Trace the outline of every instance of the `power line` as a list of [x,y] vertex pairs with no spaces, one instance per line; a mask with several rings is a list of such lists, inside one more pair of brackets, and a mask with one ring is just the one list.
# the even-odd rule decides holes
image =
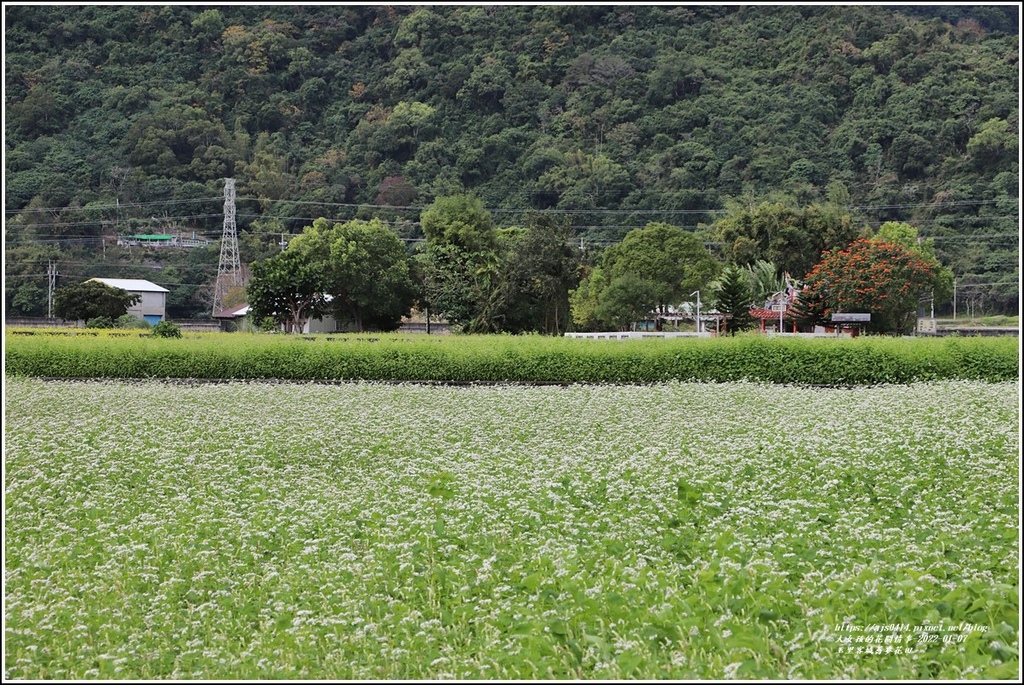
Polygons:
[[140,218],[108,219],[81,221],[55,222],[38,223],[30,221],[23,224],[15,224],[19,227],[31,228],[46,227],[46,228],[80,226],[101,226],[113,223],[119,225],[123,223],[134,224],[140,223],[163,222],[222,217],[221,213],[207,213],[205,214],[181,215],[175,216]]
[[[223,218],[221,213],[209,213],[207,214],[181,215],[176,216],[127,219],[121,221],[129,223],[129,229],[134,224],[144,224],[173,222],[206,219]],[[952,217],[948,220],[930,220],[907,222],[912,225],[940,223],[951,228],[962,222],[993,221],[1001,220],[1018,221],[1016,216],[994,216],[992,217]],[[119,223],[112,220],[33,223],[25,223],[24,228],[54,228],[94,226],[102,229],[106,224]],[[623,229],[644,228],[641,224],[610,224],[598,225],[576,226],[580,228]],[[299,216],[272,216],[271,218],[286,221],[307,221],[312,222],[325,217]],[[921,238],[946,239],[972,239],[977,236],[950,236],[935,234],[930,235],[920,234]],[[247,219],[265,218],[262,214],[242,212],[236,216]],[[50,234],[54,237],[70,238],[79,237],[96,237],[83,234]],[[212,230],[194,231],[207,237],[221,234]],[[692,224],[678,227],[689,229],[695,229],[700,227]],[[888,222],[872,221],[868,225],[879,226]],[[998,236],[1019,236],[1019,233],[1005,233]],[[164,230],[176,227],[164,226]],[[418,225],[418,221],[413,221],[413,225]]]
[[[39,236],[18,236],[6,241],[8,245],[31,244],[73,243],[86,244],[115,239],[115,236],[108,235],[66,234],[50,234]],[[991,241],[1013,238],[1020,239],[1020,233],[1003,233],[1001,234],[969,235],[919,235],[923,239],[928,239],[936,242]],[[572,225],[571,228],[580,231],[628,230],[641,229],[644,225],[594,225]],[[190,231],[198,236],[214,241],[223,234],[219,232],[206,231]],[[304,217],[280,217],[283,219],[297,221],[314,221],[315,219]],[[701,227],[694,225],[678,225],[677,227],[686,230],[695,230]],[[518,227],[514,225],[494,226],[497,229]],[[248,232],[248,236],[258,236],[267,234]],[[388,222],[381,222],[392,228],[400,227]],[[413,223],[411,228],[419,228],[419,223]],[[161,246],[153,249],[162,249],[175,246]],[[297,233],[285,233],[282,235],[300,235]]]
[[[623,209],[550,209],[522,208],[484,208],[490,213],[545,213],[578,214],[594,213],[603,214],[655,213],[682,214],[714,214],[729,213],[727,209],[682,210],[641,208]],[[244,196],[237,197],[236,201],[282,204],[308,205],[362,209],[376,209],[400,211],[425,211],[429,205],[391,205],[367,203],[355,203],[263,198]],[[1019,202],[1019,198],[1006,198],[995,200],[956,200],[945,202],[887,204],[883,205],[854,205],[838,208],[844,210],[859,210],[932,208],[937,209],[951,207],[976,206],[1012,202]],[[192,198],[116,204],[92,205],[74,208],[73,211],[122,210],[136,208],[195,203],[221,201],[223,196]],[[5,209],[5,215],[34,212],[63,212],[72,208],[66,207],[34,207],[18,209]],[[650,191],[647,196],[656,196],[665,192]]]
[[176,199],[134,203],[92,204],[81,207],[28,207],[20,209],[5,209],[5,214],[14,214],[30,212],[60,212],[69,210],[80,211],[109,210],[107,209],[120,210],[131,208],[149,207],[211,201],[219,201],[222,197],[218,197],[183,199]]
[[929,239],[937,242],[954,241],[969,241],[1010,238],[1020,238],[1020,233],[1004,233],[1002,234],[972,235],[958,235],[946,236],[942,235],[928,236],[921,236],[922,239]]

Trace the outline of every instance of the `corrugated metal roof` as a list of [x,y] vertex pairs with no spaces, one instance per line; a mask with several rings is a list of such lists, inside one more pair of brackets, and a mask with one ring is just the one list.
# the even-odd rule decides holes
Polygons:
[[249,313],[249,304],[243,304],[235,307],[218,312],[212,315],[215,318],[235,318],[245,316]]
[[169,293],[169,290],[146,280],[138,279],[95,278],[90,281],[98,281],[110,286],[132,292],[158,292]]

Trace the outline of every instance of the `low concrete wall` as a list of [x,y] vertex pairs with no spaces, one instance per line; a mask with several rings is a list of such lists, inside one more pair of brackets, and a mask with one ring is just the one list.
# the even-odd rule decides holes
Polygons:
[[22,327],[41,328],[62,327],[75,328],[80,327],[78,321],[67,321],[57,318],[35,317],[7,317],[4,321],[5,327]]
[[918,334],[925,337],[966,336],[1010,336],[1019,337],[1019,328],[1015,327],[962,327],[958,328],[938,329],[934,332],[926,333],[922,332]]
[[652,338],[679,338],[683,337],[696,338],[707,338],[714,337],[714,333],[706,332],[699,333],[695,332],[650,332],[635,331],[631,332],[575,332],[565,333],[563,336],[573,338],[598,339],[614,339],[618,340],[627,339]]
[[222,330],[222,326],[220,320],[199,319],[178,319],[171,322],[181,327],[182,330],[200,332],[218,332]]
[[[427,327],[426,323],[404,323],[399,327],[398,332],[403,333],[427,333]],[[429,333],[433,335],[445,335],[450,334],[450,324],[446,323],[437,323],[431,322]]]
[[[84,327],[84,322],[70,321],[56,318],[34,317],[11,317],[4,320],[5,327],[52,328],[80,328]],[[172,322],[180,326],[182,330],[191,331],[221,331],[221,324],[218,320],[194,319],[172,320]]]

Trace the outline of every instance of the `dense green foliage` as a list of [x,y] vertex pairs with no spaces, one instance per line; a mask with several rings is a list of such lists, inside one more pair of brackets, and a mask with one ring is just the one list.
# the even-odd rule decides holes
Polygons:
[[323,273],[318,264],[312,263],[298,250],[286,250],[269,258],[252,264],[252,279],[247,283],[246,290],[250,308],[248,314],[250,320],[262,323],[265,319],[271,319],[289,332],[301,332],[306,321],[311,317],[320,315],[325,311],[324,284]]
[[582,329],[609,328],[616,330],[629,330],[630,326],[654,310],[665,311],[666,307],[691,299],[693,292],[707,285],[720,267],[696,235],[680,228],[663,223],[651,223],[644,227],[630,231],[621,242],[608,248],[602,253],[599,265],[586,275],[577,291],[573,293],[571,303],[575,323]]
[[504,236],[502,271],[499,276],[499,316],[502,330],[513,332],[535,332],[558,335],[568,329],[570,321],[570,294],[578,285],[582,255],[574,244],[572,229],[568,222],[547,214],[533,213],[527,216],[525,228],[512,230]]
[[459,330],[470,333],[496,332],[498,278],[501,270],[498,239],[492,218],[480,199],[469,195],[454,195],[438,198],[423,212],[421,225],[426,238],[426,250],[421,257],[424,306],[439,313]]
[[716,283],[714,290],[716,307],[718,311],[731,317],[726,321],[726,329],[732,335],[753,327],[754,321],[750,314],[752,304],[758,306],[762,303],[755,303],[752,293],[750,272],[731,266],[724,271]]
[[88,319],[85,323],[85,328],[96,329],[109,329],[114,328],[115,325],[113,320],[107,316],[97,316]]
[[9,374],[51,377],[169,378],[422,381],[463,382],[642,383],[672,380],[721,382],[742,380],[829,385],[897,383],[942,379],[1012,380],[1019,377],[1017,340],[1012,338],[926,339],[876,338],[838,339],[771,339],[757,336],[711,339],[652,339],[616,341],[521,336],[409,337],[392,334],[374,337],[328,336],[274,336],[235,334],[192,334],[180,340],[156,340],[146,337],[51,336],[42,332],[38,335],[6,335],[6,369]]
[[150,334],[154,337],[161,338],[181,338],[182,336],[180,326],[168,320],[163,320],[154,325]]
[[125,314],[121,316],[114,322],[117,328],[126,329],[150,329],[152,325],[143,318],[129,314]]
[[822,319],[829,320],[831,314],[842,312],[871,313],[869,329],[907,335],[912,332],[914,315],[923,297],[934,291],[939,277],[937,266],[900,245],[876,239],[870,240],[856,240],[846,249],[827,252],[823,258],[808,275],[804,289],[808,291],[804,301],[820,302]]
[[[286,250],[302,260],[302,266],[295,273],[314,273],[320,282],[314,287],[315,295],[322,294],[328,298],[322,309],[333,314],[337,321],[350,325],[360,332],[368,329],[390,331],[398,328],[403,316],[409,315],[415,292],[410,269],[410,258],[400,239],[379,220],[366,221],[358,220],[333,224],[321,218],[303,230],[302,234],[290,243]],[[254,291],[250,289],[250,304],[252,304]]]
[[844,247],[861,235],[853,225],[849,212],[834,204],[814,204],[804,208],[791,207],[780,202],[770,203],[765,202],[752,209],[736,207],[715,224],[715,237],[722,241],[725,256],[739,264],[750,265],[761,259],[775,264],[778,270],[799,279],[809,272],[824,251]]
[[[768,252],[742,258],[775,260],[796,279],[829,246],[814,207],[851,217],[829,229],[862,231],[890,220],[907,221],[935,240],[937,255],[958,277],[960,305],[1005,313],[1018,309],[1019,66],[1016,7],[790,6],[240,6],[5,6],[5,270],[5,305],[12,314],[45,314],[46,261],[57,259],[63,283],[99,276],[148,278],[168,288],[171,317],[208,313],[222,216],[222,177],[238,178],[238,222],[243,262],[250,263],[279,251],[278,243],[320,215],[337,221],[378,216],[409,244],[423,236],[420,212],[438,197],[472,192],[494,211],[498,226],[521,225],[527,210],[555,210],[570,218],[575,238],[596,246],[620,241],[629,229],[660,221],[703,232],[710,243],[745,213],[766,205],[784,219],[780,237],[759,232],[747,237]],[[114,235],[197,231],[214,245],[183,250],[116,246]],[[802,241],[799,254],[773,254],[791,238]],[[746,245],[736,233],[727,261]]]
[[130,307],[138,303],[143,296],[138,293],[132,293],[122,289],[110,286],[102,282],[90,280],[82,283],[73,284],[57,288],[53,296],[54,316],[70,321],[87,320],[103,317],[111,324],[125,314]]

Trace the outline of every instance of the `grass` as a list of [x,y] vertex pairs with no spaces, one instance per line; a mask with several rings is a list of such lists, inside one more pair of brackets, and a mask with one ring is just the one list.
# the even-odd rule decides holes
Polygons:
[[960,316],[955,319],[951,318],[937,318],[937,323],[940,328],[975,327],[1019,327],[1019,316],[999,315],[993,315],[989,316],[973,317]]
[[556,387],[234,383],[184,385],[150,381],[59,382],[7,377],[5,395],[5,679],[432,679],[1009,678],[1019,673],[1019,389],[1015,383],[941,382],[844,389],[784,387],[750,383]]

